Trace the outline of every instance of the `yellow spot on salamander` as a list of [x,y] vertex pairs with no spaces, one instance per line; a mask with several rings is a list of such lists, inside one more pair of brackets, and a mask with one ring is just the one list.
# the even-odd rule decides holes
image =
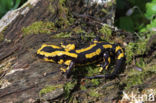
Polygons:
[[120,55],[116,58],[118,59],[122,59],[120,58],[124,57],[124,53],[123,53],[119,54]]
[[62,68],[59,69],[62,70],[64,72],[66,72],[66,69]]
[[109,65],[108,65],[104,68],[107,70]]
[[80,49],[75,51],[77,52],[75,53],[79,53],[87,51],[91,49],[97,45],[95,44],[93,44],[91,45],[89,47]]
[[63,64],[64,63],[63,59],[60,59],[58,62],[58,64]]
[[43,59],[46,61],[51,62],[56,62],[54,60],[46,58]]
[[71,60],[66,60],[64,64],[69,66],[71,62]]
[[103,68],[104,67],[100,67],[99,72],[102,72]]
[[95,56],[100,54],[101,53],[101,49],[100,48],[95,51],[95,52],[88,54],[85,55],[86,58],[91,58]]
[[103,48],[107,49],[108,48],[112,48],[112,45],[108,44],[104,45],[103,44]]

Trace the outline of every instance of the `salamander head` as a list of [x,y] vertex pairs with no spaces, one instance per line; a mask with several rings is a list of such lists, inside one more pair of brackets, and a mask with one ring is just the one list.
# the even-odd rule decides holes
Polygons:
[[62,49],[62,48],[58,46],[54,45],[50,45],[44,44],[41,46],[42,47],[38,49],[37,52],[37,56],[40,58],[45,60],[46,61],[55,62],[56,56],[59,56],[57,55],[57,51],[63,50]]

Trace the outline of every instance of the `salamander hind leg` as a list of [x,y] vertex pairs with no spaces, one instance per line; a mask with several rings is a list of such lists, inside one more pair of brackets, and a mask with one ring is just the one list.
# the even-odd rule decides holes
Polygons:
[[[103,61],[104,63],[99,65],[101,66],[99,72],[102,72],[105,68],[107,70],[111,61],[111,60],[110,56],[108,52],[105,52],[103,55]],[[106,77],[104,76],[106,75],[94,75],[96,76],[86,77],[89,79],[102,78]]]

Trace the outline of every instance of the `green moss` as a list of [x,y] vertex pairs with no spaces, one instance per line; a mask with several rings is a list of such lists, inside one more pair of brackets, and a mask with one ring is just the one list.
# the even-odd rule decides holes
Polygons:
[[65,4],[65,1],[67,0],[59,0],[60,5],[61,4]]
[[78,81],[73,81],[75,82],[69,82],[64,85],[64,88],[65,98],[71,98],[69,97],[71,92],[71,89],[72,91],[75,86],[77,82]]
[[55,9],[54,8],[50,3],[48,8],[53,15],[55,13]]
[[[134,56],[141,55],[145,54],[147,51],[148,50],[149,50],[151,45],[149,44],[148,44],[152,35],[155,33],[151,32],[150,33],[142,34],[144,33],[138,34],[137,35],[139,39],[138,40],[134,42],[130,42],[126,47],[125,49],[126,53],[126,62],[129,63],[132,61]],[[146,38],[145,36],[146,34]]]
[[86,66],[86,70],[88,70],[88,74],[87,72],[86,76],[91,76],[95,74],[99,73],[99,68],[95,66]]
[[99,97],[101,95],[94,89],[90,89],[89,94],[91,97]]
[[147,39],[143,40],[139,40],[141,41],[137,42],[137,47],[136,54],[139,55],[144,54],[146,50]]
[[85,35],[81,35],[81,39],[86,41],[87,40],[93,38],[95,38],[97,36],[93,33],[95,32],[92,32],[88,33],[79,26],[75,27],[72,31],[76,33],[76,34],[80,34],[81,33]]
[[138,74],[131,76],[128,77],[127,81],[126,85],[127,83],[126,89],[128,89],[132,87],[132,86],[141,85],[143,83],[144,77],[145,74],[141,73],[139,74]]
[[134,54],[135,47],[135,43],[130,42],[126,47],[125,49],[126,55],[126,62],[129,63],[131,62],[135,53]]
[[[147,79],[148,78],[152,77],[151,76],[156,74],[156,70],[155,67],[156,69],[156,64],[150,65],[151,64],[146,64],[143,60],[142,58],[136,65],[141,68],[142,68],[142,71],[139,72],[138,70],[137,73],[135,69],[131,69],[128,73],[127,71],[127,78],[124,82],[126,85],[125,89],[127,90],[133,87],[134,86],[136,86],[144,84],[144,83]],[[153,61],[151,62],[156,62],[154,61]]]
[[126,83],[126,88],[124,89],[130,89],[131,87],[143,84],[145,79],[147,79],[148,76],[151,76],[151,72],[149,71],[139,72],[135,73],[137,72],[135,70],[132,74],[131,72],[131,75],[127,77],[127,79],[125,83]]
[[50,85],[46,87],[41,90],[40,90],[39,94],[40,96],[47,93],[51,92],[57,89],[58,88],[62,88],[64,86],[62,85],[54,85],[56,86],[52,85]]
[[72,23],[74,19],[72,18],[70,18],[72,17],[68,15],[70,14],[68,8],[68,6],[67,8],[65,4],[66,0],[59,0],[58,9],[58,13],[59,17],[57,21],[56,19],[56,22],[55,22],[58,27],[62,29],[67,28],[70,24],[71,26],[71,22]]
[[105,26],[101,26],[103,27],[98,31],[104,35],[102,38],[104,40],[109,41],[111,36],[112,36],[112,30],[110,29],[111,28],[106,25],[103,25]]
[[70,23],[66,17],[62,17],[62,15],[56,22],[57,25],[62,29],[63,29],[67,28],[70,24]]
[[0,42],[4,40],[4,36],[3,33],[0,33]]
[[146,68],[149,68],[150,71],[156,74],[156,64],[148,67]]
[[73,31],[78,34],[81,33],[85,33],[85,31],[79,26],[78,26],[74,28]]
[[143,39],[145,40],[140,40],[136,42],[131,42],[127,45],[125,49],[126,53],[126,62],[129,63],[131,62],[134,56],[144,54],[146,50],[146,46],[147,42],[148,39]]
[[106,13],[107,15],[108,11],[107,10],[103,8],[102,10],[101,8],[101,12]]
[[7,26],[5,27],[4,28],[0,33],[0,42],[4,41],[5,37],[4,39],[4,33],[8,27]]
[[112,5],[115,4],[115,1],[111,1],[107,3],[108,8],[109,7],[110,7],[114,6]]
[[51,37],[60,38],[66,38],[71,37],[71,31],[70,33],[64,32],[60,32],[62,33],[59,33]]
[[69,23],[72,24],[75,22],[75,19],[71,17],[69,17]]
[[84,91],[88,89],[83,85],[80,85],[80,89]]
[[22,29],[23,35],[26,36],[24,35],[35,34],[49,34],[53,31],[57,30],[56,29],[53,22],[48,22],[38,21],[31,24],[31,25]]
[[[87,77],[91,77],[99,74],[100,72],[99,71],[99,67],[98,67],[95,65],[89,65],[82,68],[88,71],[87,72],[85,75]],[[86,83],[91,84],[94,86],[98,86],[100,84],[100,80],[98,79],[92,79],[87,81],[86,82]]]
[[87,33],[86,32],[85,37],[94,38],[97,36],[92,32],[91,33]]

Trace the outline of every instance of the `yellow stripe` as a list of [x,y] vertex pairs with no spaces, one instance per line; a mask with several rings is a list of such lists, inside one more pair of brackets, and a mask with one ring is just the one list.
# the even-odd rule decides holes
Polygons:
[[120,59],[125,56],[124,55],[122,52],[117,58],[118,59]]
[[39,51],[36,53],[44,56],[47,57],[52,57],[65,55],[75,58],[77,58],[78,55],[74,53],[70,53],[65,51],[55,51],[51,53],[46,52],[42,51]]
[[115,50],[115,53],[117,53],[120,49],[121,51],[122,52],[118,55],[117,59],[122,59],[120,58],[124,57],[124,53],[123,49],[119,46],[117,46]]
[[66,60],[64,64],[69,66],[71,62],[71,60]]
[[56,49],[60,49],[60,47],[55,45],[49,45],[47,46],[51,46],[51,47]]
[[95,52],[88,54],[85,55],[86,58],[91,58],[95,56],[100,54],[101,53],[101,49],[97,49]]
[[108,65],[104,68],[107,70],[109,65]]
[[108,59],[109,65],[111,61],[111,60],[110,56]]
[[80,49],[75,51],[77,52],[75,53],[79,53],[87,51],[91,49],[97,45],[95,44],[93,44],[91,45],[89,47]]
[[103,44],[103,48],[112,48],[112,45],[108,44],[104,45]]

